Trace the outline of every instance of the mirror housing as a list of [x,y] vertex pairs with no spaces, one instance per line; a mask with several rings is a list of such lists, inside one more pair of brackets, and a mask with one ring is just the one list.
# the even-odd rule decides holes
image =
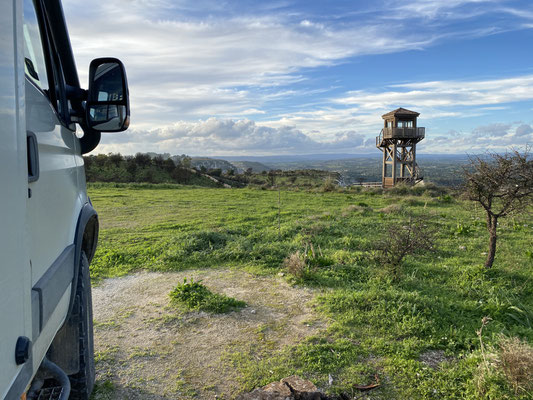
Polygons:
[[89,86],[86,107],[86,122],[89,128],[96,131],[103,132],[117,132],[126,130],[129,126],[130,120],[129,97],[126,73],[123,63],[119,60],[115,58],[99,58],[94,60],[90,63],[89,72]]

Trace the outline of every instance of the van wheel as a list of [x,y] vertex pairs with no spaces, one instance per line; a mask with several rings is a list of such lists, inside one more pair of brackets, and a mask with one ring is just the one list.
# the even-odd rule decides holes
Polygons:
[[78,338],[79,348],[79,372],[69,376],[71,383],[71,389],[70,400],[88,400],[91,394],[94,385],[95,377],[94,352],[93,325],[92,302],[89,268],[89,264],[86,256],[83,251],[81,256],[77,286],[72,313],[72,317],[78,326],[79,334]]

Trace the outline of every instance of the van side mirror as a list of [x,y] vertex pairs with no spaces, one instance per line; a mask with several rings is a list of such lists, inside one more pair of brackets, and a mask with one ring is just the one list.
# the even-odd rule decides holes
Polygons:
[[90,63],[89,74],[89,86],[86,107],[86,118],[87,124],[91,129],[102,132],[114,132],[123,131],[128,128],[130,120],[130,116],[128,89],[126,74],[124,66],[121,61],[115,58],[99,58],[94,60]]

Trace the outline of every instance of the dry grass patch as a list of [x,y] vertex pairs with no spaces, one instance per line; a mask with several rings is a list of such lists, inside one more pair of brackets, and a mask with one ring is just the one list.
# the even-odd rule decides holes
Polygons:
[[482,360],[478,367],[477,372],[474,379],[479,395],[493,398],[494,383],[500,382],[504,384],[506,382],[514,391],[518,398],[533,398],[533,348],[525,341],[523,341],[516,337],[511,337],[501,336],[497,346],[482,347]]
[[361,212],[365,211],[365,207],[363,207],[359,205],[352,204],[342,210],[342,214],[340,214],[344,217],[346,217],[353,213],[357,212]]
[[403,209],[401,205],[397,204],[392,204],[377,210],[379,212],[387,214],[391,214],[400,213]]
[[291,254],[284,260],[283,265],[287,272],[292,275],[296,277],[301,277],[305,274],[307,267],[305,261],[299,251]]
[[533,348],[526,342],[515,337],[511,338],[504,337],[500,342],[499,347],[499,363],[507,380],[513,387],[516,394],[521,393],[528,393],[533,395]]

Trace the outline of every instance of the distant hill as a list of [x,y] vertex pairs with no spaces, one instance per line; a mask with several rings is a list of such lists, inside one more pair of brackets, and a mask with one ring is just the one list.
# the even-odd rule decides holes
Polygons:
[[266,165],[272,163],[296,162],[305,161],[320,161],[344,159],[367,157],[371,156],[371,154],[346,154],[342,153],[340,154],[318,154],[296,155],[284,155],[262,156],[217,156],[212,158],[214,158],[227,160],[231,162],[238,161],[250,161],[262,163]]
[[237,166],[237,173],[241,173],[249,169],[250,168],[252,168],[252,172],[256,173],[260,173],[264,171],[270,171],[272,168],[266,165],[259,162],[249,161],[232,161],[232,163],[236,168]]
[[237,171],[237,167],[233,164],[225,160],[206,157],[191,157],[191,167],[199,169],[202,167],[206,168],[207,170],[214,169],[221,169],[223,173],[231,170]]

